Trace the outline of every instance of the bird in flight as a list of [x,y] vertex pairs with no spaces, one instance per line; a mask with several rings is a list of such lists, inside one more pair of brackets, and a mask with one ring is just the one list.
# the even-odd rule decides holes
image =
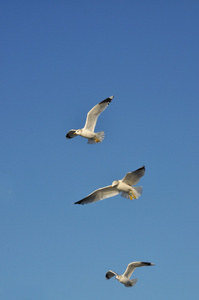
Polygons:
[[107,186],[96,190],[81,200],[74,203],[75,204],[82,204],[82,205],[95,202],[101,200],[118,195],[120,192],[122,196],[131,200],[136,199],[138,199],[142,192],[142,187],[140,186],[132,187],[132,185],[134,185],[138,183],[140,179],[145,173],[145,166],[142,166],[142,167],[132,172],[128,172],[122,180],[114,180],[112,184],[112,185]]
[[93,144],[98,143],[103,141],[104,137],[104,131],[96,132],[94,132],[97,120],[99,116],[107,107],[110,103],[114,97],[115,96],[110,96],[112,97],[107,98],[96,105],[88,112],[86,121],[85,126],[81,129],[77,129],[79,130],[72,129],[66,134],[66,138],[69,139],[76,137],[78,135],[88,139],[88,144]]
[[116,279],[123,284],[124,284],[125,287],[131,287],[135,285],[137,281],[137,277],[136,279],[130,279],[130,277],[134,271],[137,267],[148,266],[153,266],[156,264],[148,262],[144,262],[136,261],[137,262],[133,262],[129,263],[124,273],[125,274],[120,275],[113,271],[109,270],[105,275],[106,279],[109,279],[115,276],[116,276],[115,280]]

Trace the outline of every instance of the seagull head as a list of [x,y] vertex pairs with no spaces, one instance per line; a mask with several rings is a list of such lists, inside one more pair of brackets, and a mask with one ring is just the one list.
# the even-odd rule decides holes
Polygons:
[[113,188],[114,187],[118,185],[119,184],[119,180],[114,180],[112,183],[111,187]]
[[76,135],[81,135],[82,130],[80,129],[77,130],[73,133]]

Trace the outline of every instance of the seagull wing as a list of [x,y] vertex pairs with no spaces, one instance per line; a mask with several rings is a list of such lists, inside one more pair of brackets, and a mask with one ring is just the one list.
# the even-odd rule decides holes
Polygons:
[[140,167],[142,168],[137,169],[137,170],[132,172],[128,172],[122,180],[122,182],[123,182],[131,186],[137,184],[142,176],[145,174],[145,166]]
[[145,266],[155,265],[153,263],[147,262],[143,262],[135,261],[137,262],[133,262],[129,264],[128,264],[127,268],[123,275],[124,276],[128,278],[130,278],[131,275],[135,269],[135,268]]
[[108,279],[109,279],[117,275],[119,275],[113,271],[109,270],[106,274],[105,276],[107,280]]
[[97,201],[102,200],[107,198],[112,197],[119,194],[120,193],[117,189],[117,187],[112,187],[111,185],[106,187],[98,189],[93,192],[86,197],[81,200],[74,203],[75,204],[80,204],[85,205],[83,204],[93,203]]
[[73,129],[71,130],[66,134],[66,138],[68,139],[76,137],[78,135],[75,134],[76,130]]
[[112,100],[114,96],[110,96],[112,97],[107,98],[96,105],[88,112],[86,122],[84,128],[84,129],[89,130],[93,132],[95,132],[94,131],[98,117],[106,108],[110,103]]

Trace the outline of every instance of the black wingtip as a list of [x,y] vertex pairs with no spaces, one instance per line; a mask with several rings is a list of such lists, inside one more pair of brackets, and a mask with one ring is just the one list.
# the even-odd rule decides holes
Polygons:
[[108,104],[109,105],[112,100],[113,100],[114,96],[111,96],[107,98],[100,102],[99,104],[102,104],[107,102]]
[[68,133],[66,134],[66,138],[69,139],[74,138],[75,137],[74,132],[75,134],[76,130],[72,130],[68,131]]
[[109,279],[115,276],[116,276],[116,272],[115,274],[114,272],[110,270],[106,273],[105,278],[108,279]]
[[145,264],[147,266],[154,266],[156,264],[149,262],[143,262],[143,264]]
[[78,201],[73,204],[83,204],[82,201],[82,200]]
[[68,139],[72,138],[71,137],[68,132],[66,135],[67,140]]
[[107,272],[105,276],[105,277],[107,280],[111,278],[108,274]]
[[145,165],[143,165],[143,166],[137,169],[138,170],[145,170]]

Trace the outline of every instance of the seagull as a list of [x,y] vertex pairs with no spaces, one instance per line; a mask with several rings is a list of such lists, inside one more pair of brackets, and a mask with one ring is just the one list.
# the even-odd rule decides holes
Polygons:
[[137,281],[137,277],[136,279],[130,279],[130,277],[135,269],[138,267],[147,266],[153,266],[156,264],[148,262],[144,262],[136,261],[137,262],[133,262],[129,263],[123,275],[120,275],[116,273],[113,271],[109,270],[105,275],[106,279],[109,279],[115,276],[118,281],[125,285],[125,287],[131,287],[135,285]]
[[88,139],[88,144],[93,144],[98,143],[103,141],[104,137],[104,131],[102,131],[95,133],[94,131],[96,124],[97,120],[99,116],[107,107],[110,103],[114,97],[115,96],[110,96],[96,105],[88,112],[86,122],[84,128],[76,130],[74,129],[70,130],[66,135],[66,139],[70,139],[78,135]]
[[136,199],[138,199],[142,192],[142,187],[140,186],[136,187],[132,187],[132,185],[134,185],[138,183],[140,179],[145,173],[145,166],[142,166],[142,167],[132,172],[128,172],[122,180],[114,180],[112,184],[112,185],[107,186],[96,190],[81,200],[74,203],[75,204],[80,204],[85,205],[83,204],[93,203],[97,201],[112,197],[121,193],[121,197],[122,196],[131,200]]

